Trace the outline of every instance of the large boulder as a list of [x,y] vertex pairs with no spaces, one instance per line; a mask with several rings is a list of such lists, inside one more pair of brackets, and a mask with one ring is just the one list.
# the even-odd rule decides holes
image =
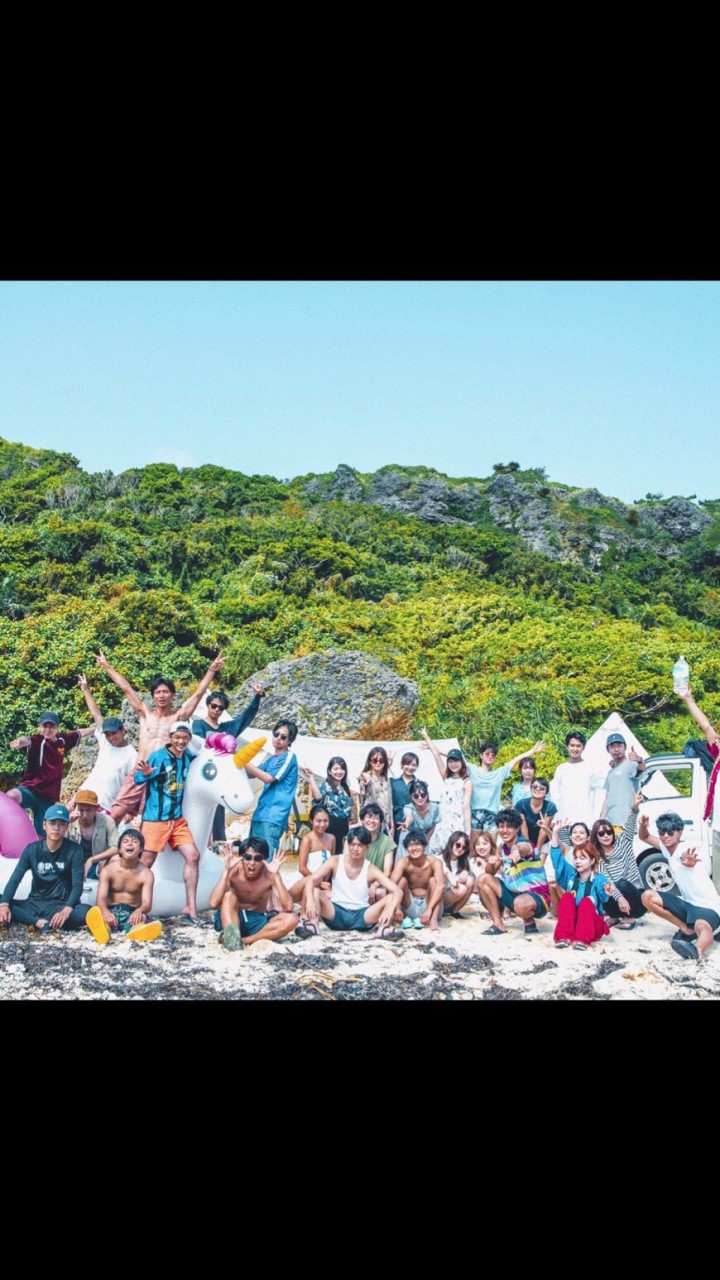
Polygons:
[[[294,720],[302,734],[363,739],[398,739],[412,736],[412,719],[419,699],[416,683],[403,678],[375,658],[361,652],[328,650],[304,658],[277,660],[252,676],[253,680],[262,681],[268,689],[254,727],[267,730],[282,716]],[[250,695],[249,685],[242,690]]]

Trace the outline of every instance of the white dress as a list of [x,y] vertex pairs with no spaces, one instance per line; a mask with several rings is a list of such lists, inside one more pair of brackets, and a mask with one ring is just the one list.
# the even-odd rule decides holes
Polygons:
[[437,855],[444,849],[451,834],[455,831],[465,831],[465,817],[463,808],[465,784],[465,779],[454,777],[449,777],[444,782],[439,804],[440,814],[440,819],[431,841],[429,851]]

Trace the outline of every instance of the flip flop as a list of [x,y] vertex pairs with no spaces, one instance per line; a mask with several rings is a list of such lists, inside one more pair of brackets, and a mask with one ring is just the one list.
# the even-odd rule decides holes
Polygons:
[[160,921],[151,921],[134,927],[127,931],[126,936],[130,939],[137,942],[146,942],[154,939],[160,936],[163,932],[163,928]]
[[562,939],[555,942],[555,947],[559,949],[568,948],[570,945],[569,940]]
[[85,923],[95,940],[100,944],[108,944],[110,937],[110,929],[103,918],[102,913],[99,907],[93,905],[88,912],[85,921]]
[[504,935],[507,931],[499,928],[493,924],[491,927],[482,931],[485,936],[489,936]]
[[385,925],[380,931],[376,931],[375,937],[380,940],[395,942],[404,939],[404,933],[400,930],[395,930],[392,925]]
[[538,926],[534,921],[529,924],[524,924],[524,931],[525,935],[530,935],[539,933]]
[[413,920],[409,916],[405,916],[402,921],[401,926],[404,930],[409,930],[413,929],[414,925]]
[[684,958],[699,961],[701,956],[696,947],[692,942],[685,940],[680,940],[673,938],[671,945],[673,950]]
[[587,944],[577,941],[574,944],[574,949],[577,951],[585,951],[588,949]]
[[689,934],[684,933],[680,928],[673,936],[673,941],[677,940],[678,941],[693,942],[698,938],[696,932]]
[[210,924],[210,922],[197,915],[194,916],[184,912],[179,917],[181,922],[196,927],[202,927]]
[[304,919],[295,929],[295,936],[303,940],[312,937],[318,936],[319,932],[317,927],[314,923]]
[[635,920],[631,921],[623,921],[619,920],[615,923],[617,928],[623,931],[631,930],[635,928],[637,923]]

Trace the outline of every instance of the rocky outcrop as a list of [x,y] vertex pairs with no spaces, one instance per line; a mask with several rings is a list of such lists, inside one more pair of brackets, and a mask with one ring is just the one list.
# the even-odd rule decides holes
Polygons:
[[361,501],[363,496],[363,490],[355,472],[349,467],[341,463],[330,478],[318,477],[314,478],[306,484],[305,492],[307,496],[327,500]]
[[299,659],[274,661],[251,678],[265,683],[268,690],[256,722],[257,727],[268,729],[281,716],[293,719],[302,734],[363,739],[378,738],[400,738],[410,736],[413,714],[418,702],[418,691],[415,683],[400,676],[378,660],[359,652],[330,650]]
[[661,504],[639,508],[640,520],[647,526],[653,526],[665,533],[676,543],[682,543],[696,536],[713,523],[712,519],[686,498],[674,497]]

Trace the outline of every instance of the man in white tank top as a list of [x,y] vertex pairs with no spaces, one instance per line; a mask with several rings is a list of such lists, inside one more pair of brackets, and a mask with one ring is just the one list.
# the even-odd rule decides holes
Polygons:
[[[397,941],[403,938],[403,933],[392,928],[399,911],[403,892],[383,871],[367,860],[366,853],[371,841],[371,834],[362,825],[349,829],[345,852],[332,857],[307,878],[303,895],[303,913],[306,921],[297,929],[297,936],[306,937],[317,933],[320,917],[331,929],[340,931],[355,930],[367,931],[376,926],[376,936],[384,940]],[[379,884],[387,891],[387,895],[370,906],[369,889],[372,884]],[[323,881],[333,881],[330,893],[321,891],[319,885]]]

